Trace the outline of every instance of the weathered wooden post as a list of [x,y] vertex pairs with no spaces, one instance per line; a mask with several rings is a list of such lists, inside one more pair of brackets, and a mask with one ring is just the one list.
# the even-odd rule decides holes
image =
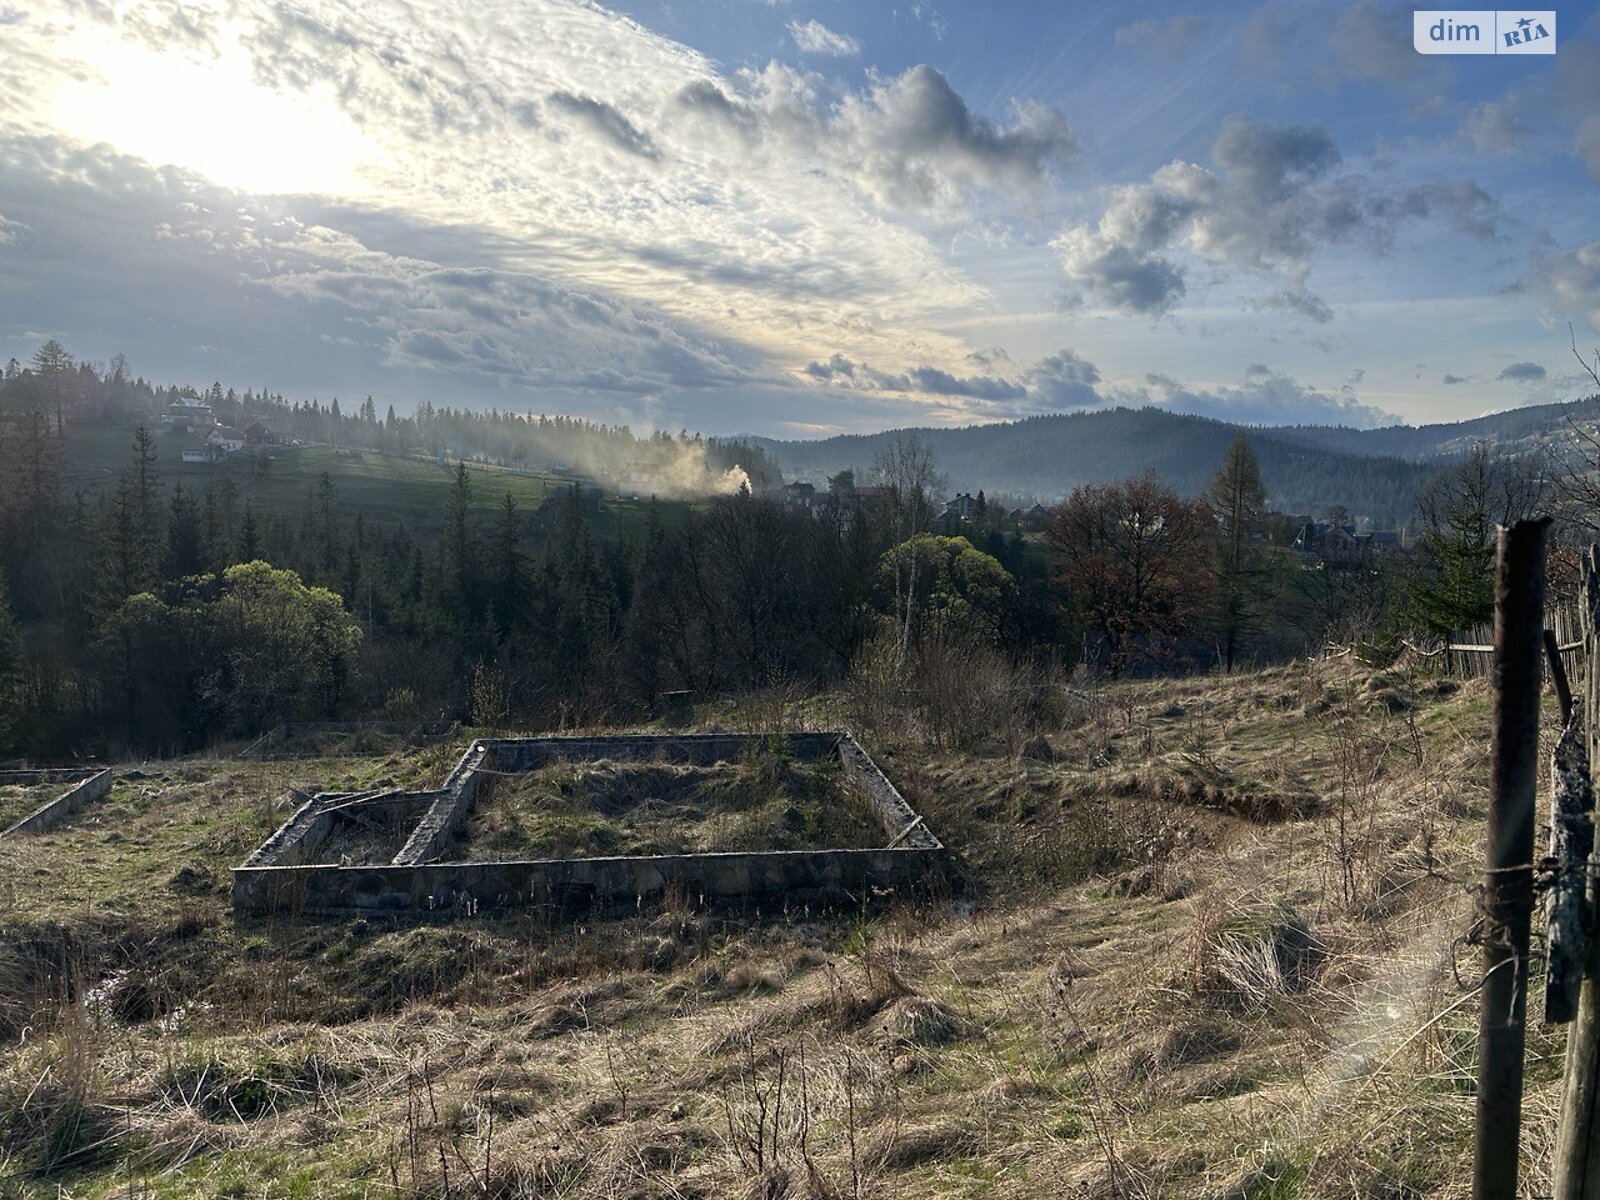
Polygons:
[[[1574,1022],[1568,1036],[1562,1098],[1554,1164],[1554,1200],[1600,1200],[1600,1122],[1597,1118],[1597,1100],[1600,1096],[1600,937],[1596,936],[1597,899],[1593,857],[1587,863],[1582,919],[1587,940],[1584,971]],[[1591,547],[1584,558],[1584,593],[1579,602],[1584,665],[1583,700],[1578,710],[1581,729],[1568,728],[1562,740],[1581,738],[1587,764],[1592,768],[1596,752],[1597,711],[1600,707],[1600,611],[1600,547]],[[1554,819],[1559,821],[1561,800],[1557,797]],[[1586,801],[1593,806],[1592,782]]]
[[1577,1014],[1588,951],[1591,922],[1588,900],[1588,874],[1594,845],[1593,796],[1582,704],[1573,707],[1569,698],[1565,724],[1551,757],[1551,814],[1548,930],[1546,945],[1545,1022],[1552,1025],[1572,1022]]
[[1497,549],[1493,670],[1492,780],[1488,823],[1488,858],[1483,896],[1483,982],[1481,990],[1473,1200],[1516,1200],[1523,1082],[1529,935],[1533,898],[1534,809],[1538,760],[1539,704],[1543,678],[1544,540],[1548,517],[1500,528]]

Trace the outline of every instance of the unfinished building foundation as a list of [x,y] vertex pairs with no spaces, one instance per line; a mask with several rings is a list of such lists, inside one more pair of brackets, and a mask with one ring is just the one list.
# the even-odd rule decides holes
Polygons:
[[[332,914],[342,913],[459,914],[527,908],[556,913],[657,901],[670,894],[690,904],[840,904],[938,886],[944,878],[947,852],[855,739],[844,732],[771,735],[705,734],[486,739],[472,742],[438,790],[316,794],[233,873],[235,913]],[[556,764],[652,764],[713,769],[751,761],[762,754],[813,770],[836,770],[869,820],[864,845],[807,849],[743,849],[695,853],[541,855],[535,843],[516,856],[462,862],[461,834],[486,785],[529,775]]]

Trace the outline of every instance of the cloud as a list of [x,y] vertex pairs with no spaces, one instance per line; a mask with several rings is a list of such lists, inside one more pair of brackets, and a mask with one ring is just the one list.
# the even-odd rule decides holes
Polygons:
[[574,118],[578,123],[603,140],[628,153],[652,160],[660,157],[660,153],[650,136],[639,129],[612,105],[594,98],[565,91],[555,91],[547,98],[552,106]]
[[1331,137],[1317,127],[1260,125],[1239,113],[1226,119],[1211,149],[1216,170],[1177,160],[1157,170],[1149,182],[1115,189],[1097,225],[1067,230],[1053,242],[1071,279],[1127,312],[1160,314],[1184,295],[1184,271],[1173,255],[1183,250],[1210,262],[1288,278],[1293,294],[1302,292],[1308,254],[1316,243],[1346,239],[1363,220],[1350,181],[1324,179],[1340,158]]
[[1600,114],[1600,43],[1589,32],[1568,36],[1548,71],[1542,71],[1509,87],[1501,96],[1472,107],[1460,126],[1459,137],[1481,153],[1506,154],[1527,150],[1541,153],[1568,152],[1584,164],[1595,179],[1600,180]]
[[1102,380],[1097,366],[1070,350],[1063,349],[1038,361],[1025,375],[1029,393],[1038,409],[1056,411],[1096,406],[1103,402],[1096,387]]
[[[728,72],[690,48],[596,5],[565,0],[511,0],[500,14],[378,1],[361,9],[310,0],[299,6],[254,6],[216,32],[218,54],[247,54],[250,80],[272,91],[320,95],[378,148],[354,196],[366,209],[403,213],[419,228],[481,230],[493,236],[499,257],[522,260],[570,285],[652,304],[688,326],[725,328],[791,362],[823,344],[873,356],[915,338],[941,366],[957,362],[968,347],[929,319],[989,299],[985,290],[947,261],[942,238],[917,217],[967,222],[988,208],[1046,199],[1075,142],[1060,112],[1022,101],[992,117],[975,111],[930,67],[852,85],[778,63]],[[107,24],[115,37],[131,11],[160,8],[150,0],[129,0]],[[74,37],[46,41],[43,29],[27,47],[47,58]],[[13,62],[0,57],[0,111],[7,109]]]
[[861,45],[855,38],[833,31],[814,18],[803,22],[796,20],[790,21],[786,27],[797,48],[803,53],[826,56],[853,56],[860,53]]
[[823,165],[831,177],[852,182],[878,207],[954,213],[964,207],[970,193],[981,189],[1025,198],[1042,196],[1051,186],[1052,172],[1073,160],[1078,142],[1066,119],[1057,109],[1030,102],[1014,103],[1011,123],[1002,125],[973,112],[943,74],[928,65],[914,66],[898,76],[875,82],[868,90],[839,92],[830,105],[826,82],[776,62],[758,72],[746,71],[722,85],[693,84],[677,93],[677,108],[734,136],[742,149],[798,171]]
[[1153,374],[1146,377],[1146,387],[1138,391],[1149,404],[1241,424],[1279,425],[1298,424],[1335,424],[1367,429],[1400,422],[1398,417],[1378,407],[1362,403],[1348,386],[1333,393],[1305,385],[1283,374],[1250,377],[1243,385],[1202,388],[1189,387],[1167,376]]
[[928,366],[919,366],[900,373],[885,372],[866,364],[856,363],[839,353],[824,362],[813,362],[804,367],[804,373],[812,379],[848,388],[883,392],[916,393],[940,397],[955,397],[987,401],[1017,400],[1026,395],[1026,388],[997,376],[979,376],[959,377],[944,370]]
[[[120,349],[151,370],[200,344],[227,355],[241,374],[271,372],[279,386],[324,386],[350,379],[372,391],[401,368],[450,377],[452,387],[488,399],[508,389],[542,393],[635,396],[676,389],[744,387],[764,381],[759,354],[735,341],[706,334],[652,306],[595,288],[577,287],[530,268],[452,264],[471,244],[448,231],[409,230],[402,238],[416,248],[433,241],[439,257],[385,251],[375,244],[396,235],[388,223],[373,222],[366,240],[354,233],[364,216],[332,207],[252,202],[182,172],[156,170],[104,150],[70,151],[53,142],[16,143],[0,139],[0,203],[26,220],[35,235],[0,247],[0,330],[36,317],[85,339],[101,355]],[[315,330],[317,350],[307,348],[306,329]]]
[[1067,228],[1052,241],[1069,279],[1082,290],[1126,312],[1158,316],[1170,310],[1187,292],[1184,257],[1196,258],[1214,267],[1235,268],[1279,282],[1279,286],[1253,302],[1256,307],[1282,309],[1321,323],[1332,319],[1332,308],[1306,288],[1312,254],[1325,247],[1361,240],[1376,250],[1385,249],[1401,221],[1435,216],[1479,238],[1493,238],[1500,214],[1496,201],[1474,183],[1424,184],[1394,195],[1375,192],[1361,176],[1335,173],[1342,156],[1330,135],[1318,126],[1270,126],[1238,113],[1225,119],[1211,149],[1214,168],[1176,160],[1156,170],[1148,182],[1113,188],[1098,223]]
[[1415,51],[1412,39],[1412,8],[1361,0],[1340,13],[1335,20],[1328,39],[1338,70],[1346,78],[1405,87],[1431,80],[1442,72],[1440,65]]
[[940,396],[957,396],[981,402],[966,414],[991,419],[1116,407],[1157,407],[1247,424],[1340,424],[1362,427],[1398,423],[1399,417],[1359,399],[1351,383],[1333,393],[1305,385],[1260,363],[1249,365],[1243,384],[1200,387],[1183,384],[1169,376],[1152,373],[1135,385],[1107,383],[1096,365],[1068,348],[1042,358],[1013,378],[992,375],[959,380],[924,367],[892,374],[838,355],[807,365],[804,373],[819,384],[866,392],[925,392]]
[[1555,110],[1577,125],[1571,150],[1586,166],[1595,180],[1600,180],[1600,40],[1573,38],[1564,43],[1555,63]]
[[[1042,358],[1014,379],[994,373],[961,376],[925,365],[901,371],[886,371],[836,353],[826,361],[813,361],[804,368],[804,376],[819,383],[854,391],[920,394],[941,399],[955,398],[977,402],[967,413],[968,417],[1006,418],[1035,413],[1102,407],[1107,401],[1097,388],[1102,378],[1097,367],[1069,349]],[[998,355],[983,355],[990,362],[1003,359]]]
[[1600,180],[1600,116],[1591,116],[1584,121],[1577,132],[1574,143],[1575,152],[1585,163],[1590,173],[1596,180]]
[[[315,265],[254,246],[246,273],[256,285],[277,274],[279,303],[327,307],[360,330],[318,328],[308,338],[348,337],[389,365],[556,386],[748,388],[751,375],[781,381],[823,347],[874,363],[915,344],[926,387],[982,390],[987,369],[963,365],[969,347],[947,318],[995,300],[948,252],[948,224],[1003,230],[1014,206],[1047,203],[1077,141],[1059,110],[1023,100],[990,114],[975,110],[941,73],[926,65],[852,84],[779,63],[730,71],[618,14],[574,0],[509,0],[514,17],[377,0],[359,13],[336,3],[242,6],[225,20],[203,5],[181,30],[161,24],[166,0],[131,0],[115,8],[63,7],[43,19],[27,13],[0,60],[0,139],[48,121],[49,81],[99,78],[97,48],[133,45],[153,69],[164,63],[168,38],[199,60],[227,63],[240,88],[308,98],[370,143],[373,153],[325,196],[282,196],[274,212],[335,236],[349,261]],[[637,318],[620,353],[553,295],[604,299]],[[466,263],[496,272],[500,291],[487,298],[429,272]],[[237,345],[187,302],[181,311],[208,328],[170,333],[172,345]],[[194,248],[232,238],[164,213],[153,221]],[[412,322],[396,312],[392,296],[408,289],[425,298]],[[252,204],[248,195],[205,191],[217,212]],[[301,362],[308,372],[344,342],[319,342]],[[136,355],[157,336],[137,325],[123,348]],[[109,201],[94,188],[74,200],[97,210]],[[392,260],[370,272],[355,247]],[[0,195],[6,218],[34,222]],[[135,253],[107,243],[108,255],[130,261]],[[571,336],[568,349],[539,342]],[[99,170],[87,157],[71,170]]]
[[1515,150],[1519,143],[1532,129],[1515,114],[1513,101],[1504,97],[1498,100],[1486,102],[1476,107],[1463,122],[1461,133],[1478,151],[1486,153],[1506,153]]
[[1050,243],[1059,252],[1068,276],[1113,306],[1126,312],[1153,315],[1163,314],[1180,300],[1187,290],[1183,268],[1167,257],[1122,244],[1084,229],[1068,230]]
[[1238,36],[1243,61],[1269,76],[1286,92],[1311,87],[1334,93],[1353,84],[1381,84],[1408,101],[1416,110],[1425,111],[1438,107],[1453,75],[1449,66],[1436,57],[1417,55],[1412,44],[1412,8],[1375,0],[1361,0],[1349,5],[1314,4],[1298,0],[1269,0],[1255,11]]
[[1529,361],[1524,361],[1511,364],[1504,368],[1496,378],[1502,380],[1526,383],[1542,381],[1547,377],[1547,371],[1542,365]]
[[1600,241],[1587,243],[1571,251],[1560,251],[1543,256],[1536,262],[1528,283],[1550,296],[1554,302],[1566,310],[1579,312],[1596,331],[1600,331]]
[[1184,57],[1200,36],[1209,28],[1210,22],[1206,17],[1194,14],[1181,14],[1170,18],[1143,20],[1119,27],[1114,34],[1114,43],[1119,46],[1152,49],[1166,59],[1175,60]]
[[1468,381],[1464,377],[1453,374],[1447,373],[1442,378],[1442,383],[1447,386],[1457,385]]
[[1498,236],[1504,214],[1498,200],[1476,183],[1469,181],[1457,181],[1452,183],[1430,183],[1411,188],[1392,201],[1375,201],[1375,212],[1392,217],[1423,219],[1437,216],[1453,227],[1480,241],[1494,241]]
[[1320,324],[1331,322],[1334,317],[1334,311],[1324,300],[1302,289],[1283,289],[1254,300],[1253,306],[1262,309],[1274,309],[1298,315]]

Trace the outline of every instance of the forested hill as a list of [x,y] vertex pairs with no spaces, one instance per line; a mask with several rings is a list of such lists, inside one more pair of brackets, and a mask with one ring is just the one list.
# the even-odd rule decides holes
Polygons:
[[[1182,494],[1197,494],[1209,483],[1227,447],[1242,427],[1212,419],[1151,409],[1118,408],[1099,412],[1040,416],[1009,423],[917,431],[932,447],[951,490],[1025,494],[1049,502],[1085,482],[1115,481],[1150,470]],[[1435,467],[1370,453],[1352,453],[1317,445],[1300,430],[1249,429],[1272,506],[1281,511],[1317,514],[1336,504],[1384,524],[1407,519],[1418,488]],[[849,467],[865,479],[876,455],[892,434],[847,435],[816,441],[756,440],[787,474],[815,480]]]
[[1416,461],[1456,457],[1478,442],[1487,441],[1512,453],[1559,449],[1570,441],[1574,423],[1591,430],[1600,419],[1600,394],[1573,402],[1528,406],[1462,421],[1416,426],[1401,425],[1361,430],[1344,427],[1314,426],[1287,427],[1273,430],[1274,436],[1344,453],[1394,456]]

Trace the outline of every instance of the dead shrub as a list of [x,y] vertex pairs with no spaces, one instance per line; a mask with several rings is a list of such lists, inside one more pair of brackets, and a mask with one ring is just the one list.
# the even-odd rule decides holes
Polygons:
[[1137,1081],[1152,1079],[1191,1066],[1214,1061],[1237,1051],[1242,1043],[1237,1033],[1212,1020],[1198,1020],[1181,1023],[1168,1029],[1153,1043],[1135,1048],[1128,1056],[1125,1072],[1130,1079]]
[[1215,901],[1201,906],[1192,932],[1188,973],[1190,990],[1197,996],[1225,1008],[1259,1012],[1279,997],[1304,992],[1314,980],[1326,956],[1325,946],[1295,908],[1282,901],[1229,910],[1223,902]]
[[877,1130],[863,1141],[862,1159],[880,1170],[898,1171],[907,1170],[933,1163],[970,1156],[979,1150],[978,1140],[970,1129],[955,1121],[910,1128],[891,1126]]
[[827,1005],[831,1024],[840,1031],[849,1031],[860,1027],[893,1001],[912,994],[912,990],[891,966],[869,953],[863,958],[861,987],[852,984],[830,963],[826,967],[829,992]]
[[894,1001],[885,1009],[875,1030],[875,1038],[879,1043],[891,1048],[922,1048],[942,1046],[960,1039],[964,1034],[964,1022],[948,1004],[935,998],[914,995],[902,997]]

